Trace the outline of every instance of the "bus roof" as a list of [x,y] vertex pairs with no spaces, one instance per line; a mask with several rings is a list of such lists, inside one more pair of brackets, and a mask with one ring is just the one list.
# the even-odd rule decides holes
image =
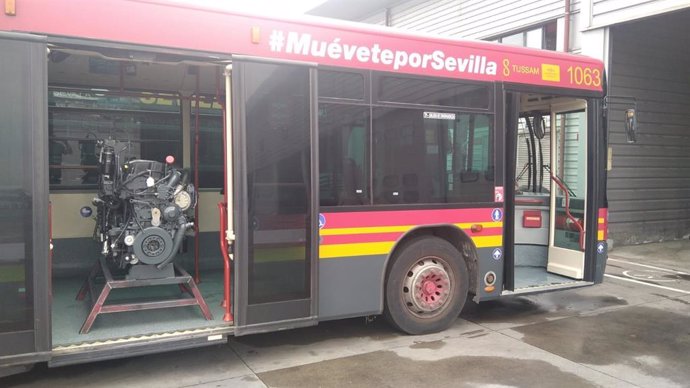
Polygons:
[[65,37],[216,53],[308,62],[324,65],[483,81],[496,81],[602,92],[604,67],[601,61],[582,56],[550,51],[502,45],[489,42],[443,38],[375,26],[308,16],[296,20],[245,14],[234,11],[206,8],[179,1],[146,0],[34,0],[26,2],[18,2],[15,15],[1,14],[0,30],[31,33],[56,37]]

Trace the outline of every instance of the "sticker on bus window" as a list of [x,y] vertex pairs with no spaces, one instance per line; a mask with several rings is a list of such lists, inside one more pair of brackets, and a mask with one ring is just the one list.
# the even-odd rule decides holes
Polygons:
[[500,260],[502,257],[502,250],[499,248],[495,248],[492,253],[492,256],[494,260]]
[[456,114],[454,113],[431,112],[430,112],[423,112],[423,118],[426,119],[448,120],[455,120],[456,118]]
[[495,188],[494,194],[494,198],[495,202],[504,202],[504,187],[500,186],[501,187],[497,186]]
[[502,209],[498,208],[494,208],[491,214],[492,218],[492,220],[495,222],[501,221],[503,216],[503,212]]
[[319,216],[319,229],[322,229],[326,224],[326,219],[324,215],[325,214],[320,213]]

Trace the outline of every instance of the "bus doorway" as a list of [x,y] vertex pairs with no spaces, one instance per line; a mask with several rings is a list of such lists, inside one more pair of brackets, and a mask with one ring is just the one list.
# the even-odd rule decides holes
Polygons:
[[73,363],[85,358],[92,360],[110,357],[107,341],[116,341],[133,354],[153,351],[180,341],[188,346],[222,342],[232,330],[232,322],[226,320],[221,302],[224,294],[223,263],[218,243],[218,220],[217,205],[222,199],[223,172],[222,117],[223,69],[229,58],[191,52],[91,44],[69,41],[50,43],[47,65],[47,142],[49,195],[52,211],[51,311],[52,365]]
[[507,136],[514,136],[515,164],[510,168],[514,173],[514,193],[512,214],[513,218],[514,253],[513,258],[514,292],[526,292],[538,289],[561,288],[583,283],[585,268],[585,217],[587,190],[587,139],[588,135],[586,101],[581,99],[531,94],[520,94],[517,128]]

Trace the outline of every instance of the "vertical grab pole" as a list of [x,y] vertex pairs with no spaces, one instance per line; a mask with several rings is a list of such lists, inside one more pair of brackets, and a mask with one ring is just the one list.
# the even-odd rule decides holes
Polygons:
[[226,66],[224,74],[225,80],[226,97],[223,112],[224,120],[223,143],[223,150],[225,174],[224,179],[224,202],[218,204],[220,216],[220,247],[223,255],[224,269],[224,297],[223,306],[225,309],[223,320],[227,322],[233,321],[231,298],[231,261],[234,259],[233,254],[233,246],[235,239],[233,206],[234,202],[232,185],[233,181],[233,152],[232,129],[232,109],[231,84],[232,64]]
[[[194,161],[194,185],[197,192],[197,202],[200,195],[199,178],[199,146],[200,136],[199,132],[200,128],[199,124],[200,106],[200,68],[197,68],[196,77],[196,96],[195,100],[196,104],[195,121]],[[200,232],[199,211],[198,202],[194,209],[195,217],[194,255],[194,280],[198,285],[200,282],[199,259]]]

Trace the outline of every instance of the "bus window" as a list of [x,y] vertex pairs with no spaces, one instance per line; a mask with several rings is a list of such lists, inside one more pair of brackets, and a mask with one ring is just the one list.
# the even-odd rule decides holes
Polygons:
[[338,71],[319,70],[318,75],[318,91],[319,97],[339,99],[356,100],[364,101],[365,97],[365,85],[363,75],[358,73]]
[[446,203],[491,201],[493,190],[493,158],[491,116],[482,114],[429,112],[419,109],[375,108],[373,125],[374,185],[374,204],[415,203]]
[[365,106],[360,106],[320,103],[319,108],[319,158],[320,174],[319,181],[321,206],[355,205],[369,204],[368,187],[368,168],[369,109]]
[[387,102],[442,106],[485,109],[489,109],[490,94],[488,86],[441,80],[432,80],[393,76],[381,75],[378,80],[378,100]]
[[[215,102],[210,102],[202,100],[199,105],[199,155],[198,160],[199,182],[199,188],[211,188],[218,189],[223,186],[223,132],[222,111],[220,105]],[[196,100],[192,99],[191,104],[191,122],[192,131],[194,131],[194,122],[197,111],[196,106]]]

